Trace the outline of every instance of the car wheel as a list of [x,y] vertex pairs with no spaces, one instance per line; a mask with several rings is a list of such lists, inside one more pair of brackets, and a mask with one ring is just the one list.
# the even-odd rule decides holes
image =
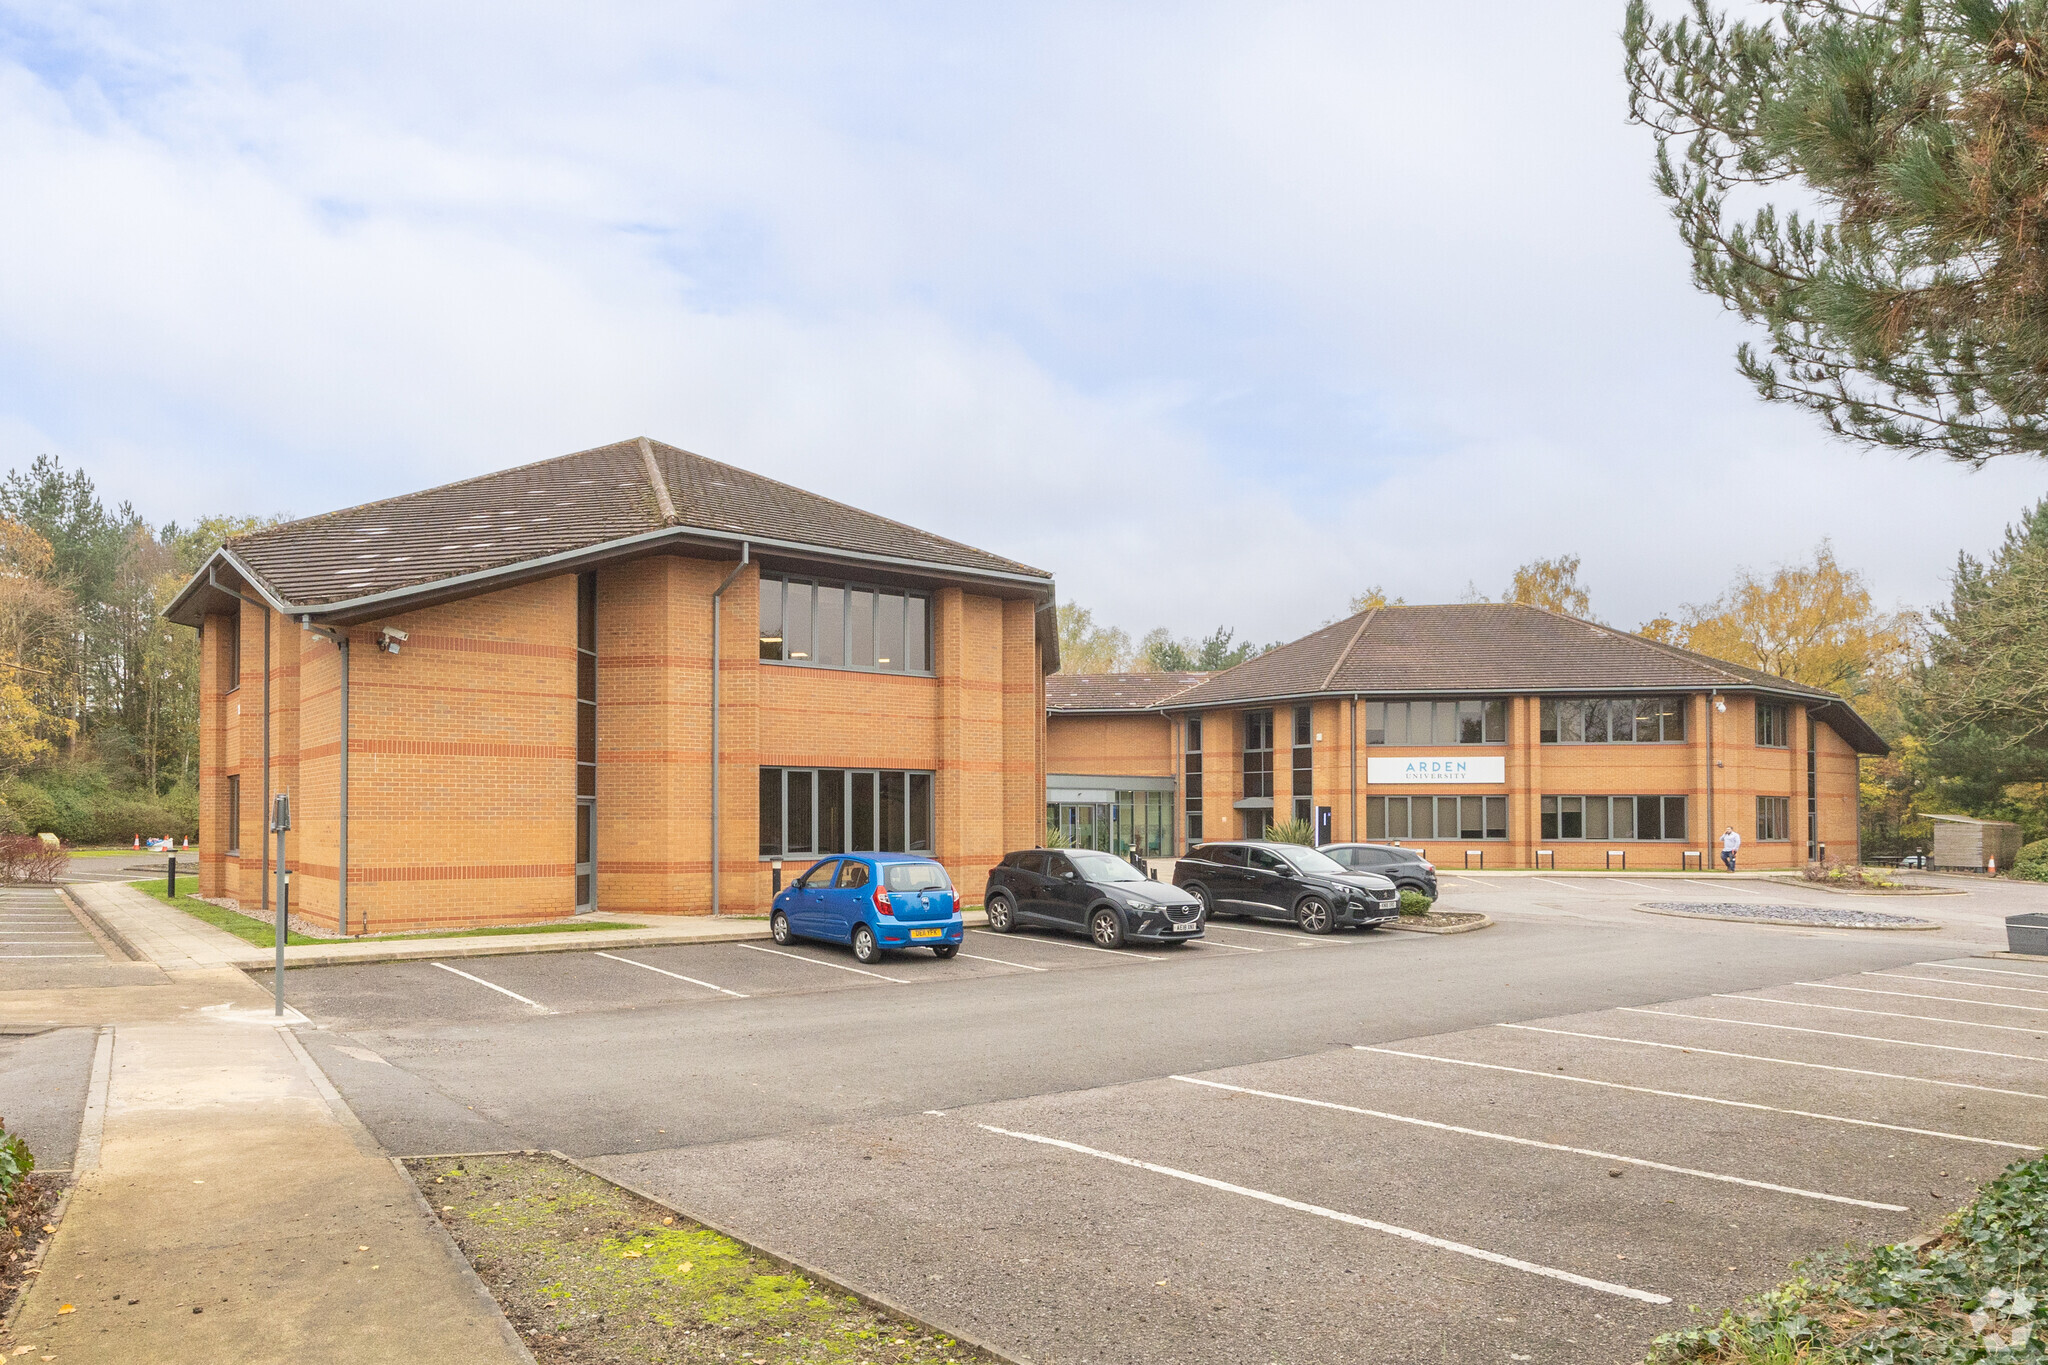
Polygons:
[[1333,917],[1331,908],[1327,902],[1318,897],[1311,896],[1306,898],[1297,906],[1295,921],[1303,931],[1312,934],[1326,934],[1332,931]]
[[985,908],[988,928],[993,932],[1007,934],[1015,928],[1015,907],[1009,896],[1003,893],[997,893],[988,897]]
[[1099,947],[1114,949],[1124,946],[1124,933],[1121,920],[1112,909],[1104,908],[1097,910],[1090,918],[1090,935]]
[[778,944],[787,945],[792,941],[793,935],[787,916],[784,912],[777,910],[771,914],[770,925],[772,939]]
[[882,957],[882,950],[872,929],[864,923],[856,926],[852,936],[853,953],[857,960],[864,964],[878,963]]
[[1186,888],[1190,893],[1196,896],[1201,903],[1204,921],[1213,918],[1216,912],[1212,897],[1205,887],[1199,884],[1195,884]]
[[951,959],[959,953],[959,945],[951,944],[934,945],[933,951],[936,957],[941,960]]

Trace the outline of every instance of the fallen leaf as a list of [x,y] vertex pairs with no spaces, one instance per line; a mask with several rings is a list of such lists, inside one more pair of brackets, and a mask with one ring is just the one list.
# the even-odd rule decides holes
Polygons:
[[359,1245],[357,1248],[358,1251],[366,1251],[370,1250],[370,1247],[366,1245]]
[[644,1254],[638,1250],[627,1250],[622,1253],[623,1258],[639,1258]]
[[1163,1279],[1155,1283],[1156,1286],[1163,1287],[1167,1285],[1169,1281]]
[[59,1315],[73,1313],[75,1310],[75,1305],[68,1303],[60,1304],[58,1311]]
[[[53,1225],[49,1224],[45,1224],[41,1226],[44,1233],[53,1233],[55,1230]],[[19,1355],[21,1352],[17,1352]]]

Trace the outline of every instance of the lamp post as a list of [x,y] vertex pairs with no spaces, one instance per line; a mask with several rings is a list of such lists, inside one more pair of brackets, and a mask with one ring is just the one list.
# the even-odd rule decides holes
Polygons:
[[285,869],[286,833],[290,827],[289,795],[282,791],[275,794],[270,828],[276,837],[276,871],[274,989],[274,1015],[281,1019],[284,1012],[284,990],[285,952],[287,937],[287,913],[288,875]]

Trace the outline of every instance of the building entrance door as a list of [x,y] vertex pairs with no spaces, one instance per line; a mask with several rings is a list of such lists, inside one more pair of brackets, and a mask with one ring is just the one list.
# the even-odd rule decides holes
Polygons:
[[591,913],[595,909],[594,798],[578,798],[576,811],[575,913]]
[[1071,847],[1108,851],[1111,845],[1112,831],[1112,807],[1105,803],[1059,803],[1054,808],[1053,824],[1066,836]]

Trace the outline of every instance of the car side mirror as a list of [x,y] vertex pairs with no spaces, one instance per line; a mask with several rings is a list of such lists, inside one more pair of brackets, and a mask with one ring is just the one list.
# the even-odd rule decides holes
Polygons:
[[1069,881],[1074,881],[1078,880],[1078,872],[1072,869],[1068,869],[1061,874],[1062,878]]

